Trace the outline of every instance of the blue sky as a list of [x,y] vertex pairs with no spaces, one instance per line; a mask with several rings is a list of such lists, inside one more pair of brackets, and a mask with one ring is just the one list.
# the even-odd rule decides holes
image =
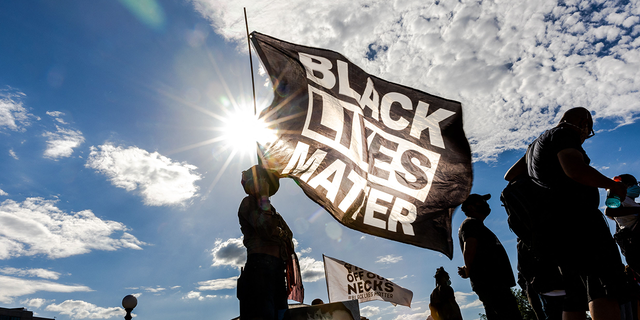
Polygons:
[[[463,103],[465,129],[474,153],[474,193],[491,193],[492,213],[486,222],[505,245],[515,269],[515,237],[506,226],[506,215],[498,200],[506,170],[521,156],[530,140],[555,124],[564,110],[581,105],[594,111],[596,136],[584,144],[594,166],[610,177],[624,172],[640,176],[638,147],[640,106],[640,6],[628,1],[519,1],[503,2],[405,1],[393,4],[375,1],[325,1],[310,7],[307,1],[126,1],[8,2],[0,4],[0,291],[0,307],[26,307],[40,316],[61,319],[117,319],[124,315],[120,302],[126,294],[137,294],[139,303],[134,313],[143,318],[210,317],[227,320],[239,315],[234,283],[245,257],[236,212],[243,195],[239,180],[240,172],[255,163],[255,156],[224,137],[238,128],[228,125],[238,112],[252,113],[251,86],[242,8],[247,7],[251,29],[291,42],[336,50],[373,75]],[[376,301],[361,304],[362,313],[372,319],[426,319],[435,269],[443,265],[450,274],[465,319],[475,319],[483,310],[467,281],[454,274],[463,263],[455,233],[465,216],[458,210],[453,217],[455,253],[452,261],[439,253],[370,236],[343,227],[302,193],[293,181],[285,180],[272,202],[292,228],[301,262],[307,302],[317,297],[327,300],[322,264],[322,253],[380,274],[415,292],[411,308]],[[270,104],[270,86],[254,55],[259,108]]]

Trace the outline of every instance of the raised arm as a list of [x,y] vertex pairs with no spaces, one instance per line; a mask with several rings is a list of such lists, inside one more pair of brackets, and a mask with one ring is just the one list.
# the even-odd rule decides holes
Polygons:
[[603,175],[592,167],[585,163],[581,152],[572,148],[568,148],[558,152],[557,156],[564,172],[568,177],[577,182],[588,186],[609,189],[615,194],[619,196],[623,199],[626,197],[626,191],[627,187],[623,183],[615,181]]

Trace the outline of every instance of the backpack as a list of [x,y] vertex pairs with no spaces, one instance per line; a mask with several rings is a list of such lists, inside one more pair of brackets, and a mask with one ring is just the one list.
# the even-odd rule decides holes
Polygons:
[[533,250],[538,246],[537,243],[540,239],[536,237],[539,229],[537,227],[541,222],[540,213],[542,209],[541,203],[544,201],[543,189],[535,184],[527,175],[509,183],[501,193],[500,198],[507,213],[508,217],[507,221],[510,229],[520,238],[524,245]]

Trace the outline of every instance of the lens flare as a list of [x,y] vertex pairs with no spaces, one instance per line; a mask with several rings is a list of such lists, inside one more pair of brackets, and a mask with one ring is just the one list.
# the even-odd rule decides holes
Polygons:
[[227,146],[242,153],[249,154],[256,154],[256,142],[264,146],[268,146],[276,140],[276,135],[274,131],[269,128],[266,124],[255,115],[249,112],[243,112],[239,111],[226,116],[224,122],[225,124],[222,128],[222,135],[221,137]]

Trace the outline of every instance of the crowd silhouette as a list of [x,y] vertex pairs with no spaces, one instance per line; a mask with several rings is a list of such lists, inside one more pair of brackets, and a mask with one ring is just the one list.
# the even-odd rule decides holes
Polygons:
[[[586,319],[588,310],[593,320],[640,320],[638,309],[640,292],[636,270],[640,271],[640,231],[637,227],[640,205],[634,201],[640,194],[640,186],[634,176],[625,173],[611,179],[590,166],[590,159],[582,146],[585,140],[594,136],[592,115],[586,108],[574,108],[565,112],[557,125],[543,133],[530,144],[524,156],[507,171],[504,178],[509,183],[500,196],[508,215],[508,224],[517,237],[517,282],[525,294],[538,320],[562,320]],[[292,250],[292,232],[268,200],[278,187],[276,174],[257,165],[243,173],[242,183],[248,195],[241,204],[239,217],[248,253],[247,263],[238,281],[241,319],[284,319],[291,272],[287,264]],[[458,275],[467,279],[483,304],[487,320],[518,320],[523,318],[511,289],[517,284],[507,254],[497,236],[483,224],[491,211],[488,201],[492,195],[470,194],[460,207],[466,216],[458,232],[464,265],[458,268]],[[441,267],[435,272],[436,286],[430,297],[430,318],[437,320],[462,320],[448,273]],[[616,234],[612,236],[605,218],[600,209],[598,188],[609,190],[610,195],[621,200],[619,207],[607,207],[605,215],[616,222]],[[622,264],[621,251],[628,265]],[[312,304],[323,304],[319,298]],[[252,297],[251,292],[262,293]]]

